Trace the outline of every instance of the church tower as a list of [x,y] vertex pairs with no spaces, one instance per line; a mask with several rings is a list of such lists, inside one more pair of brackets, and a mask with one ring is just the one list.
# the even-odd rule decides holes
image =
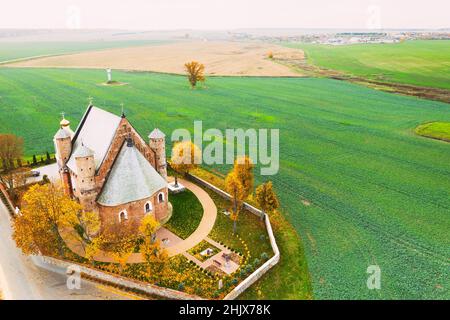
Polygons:
[[95,173],[96,169],[95,165],[94,152],[83,144],[78,148],[76,150],[73,156],[75,159],[76,168],[77,173],[76,178],[76,195],[85,211],[91,211],[95,209],[95,200],[96,196],[95,183]]
[[70,175],[66,166],[68,160],[72,151],[72,139],[73,133],[70,129],[70,122],[64,118],[64,115],[60,124],[60,128],[57,132],[54,137],[55,155],[61,180],[63,183],[64,190],[66,194],[71,195],[72,189],[70,179]]
[[155,168],[160,175],[167,181],[167,166],[166,162],[165,139],[165,134],[157,128],[150,133],[149,138],[149,145],[151,149],[155,152],[155,160],[156,166]]
[[68,160],[71,153],[72,146],[70,133],[61,127],[57,132],[54,137],[55,153],[57,162],[60,169],[64,168]]

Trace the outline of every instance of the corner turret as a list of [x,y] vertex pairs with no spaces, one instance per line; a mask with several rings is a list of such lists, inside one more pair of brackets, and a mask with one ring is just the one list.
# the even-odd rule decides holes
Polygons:
[[167,165],[166,161],[165,140],[165,134],[157,128],[150,133],[149,138],[149,145],[151,149],[155,152],[155,162],[156,166],[155,168],[160,175],[167,181]]
[[95,199],[96,195],[95,186],[95,163],[94,152],[82,143],[80,147],[78,147],[73,155],[75,160],[76,168],[76,189],[75,194],[78,198],[84,209],[88,211],[92,211],[95,206]]

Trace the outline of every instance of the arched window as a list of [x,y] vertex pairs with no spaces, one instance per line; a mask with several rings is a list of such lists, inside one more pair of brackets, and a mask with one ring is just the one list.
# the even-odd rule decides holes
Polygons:
[[160,192],[158,196],[158,201],[159,203],[163,203],[165,201],[164,197],[164,193],[162,192]]
[[120,212],[119,215],[119,222],[122,222],[127,220],[128,218],[127,212],[128,211],[124,210]]
[[145,213],[150,213],[152,210],[152,206],[151,202],[147,202],[145,205],[144,210]]

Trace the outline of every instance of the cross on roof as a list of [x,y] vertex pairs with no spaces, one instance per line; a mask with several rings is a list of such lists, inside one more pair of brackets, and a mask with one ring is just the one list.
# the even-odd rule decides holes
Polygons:
[[123,119],[125,117],[124,108],[124,104],[123,103],[119,104],[121,105],[121,115]]
[[62,116],[62,119],[65,119],[65,112],[64,111],[59,114]]
[[90,96],[88,97],[89,105],[92,105],[93,101],[93,97]]

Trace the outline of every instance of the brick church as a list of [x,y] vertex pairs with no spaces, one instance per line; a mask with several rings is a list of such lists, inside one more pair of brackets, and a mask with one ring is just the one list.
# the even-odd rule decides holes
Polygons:
[[59,129],[54,137],[55,151],[61,179],[65,192],[79,201],[84,210],[98,212],[100,218],[103,225],[118,224],[134,219],[140,221],[145,215],[150,214],[163,224],[170,218],[172,209],[168,199],[167,174],[165,148],[165,135],[158,129],[153,130],[148,137],[148,143],[140,136],[127,119],[124,114],[120,117],[90,104],[74,133],[71,129],[69,121],[63,117]]

